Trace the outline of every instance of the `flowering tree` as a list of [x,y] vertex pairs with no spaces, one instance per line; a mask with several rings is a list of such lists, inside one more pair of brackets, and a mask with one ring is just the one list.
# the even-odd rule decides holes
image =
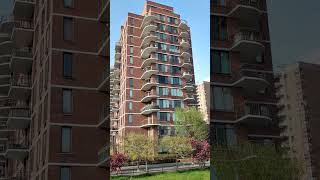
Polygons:
[[111,157],[110,163],[111,171],[115,172],[117,173],[121,171],[121,167],[124,165],[125,159],[125,155],[121,153],[114,153],[116,154],[112,154]]
[[202,140],[196,140],[192,139],[190,142],[193,150],[192,155],[193,161],[200,164],[200,165],[204,166],[206,161],[208,161],[210,157],[210,147],[209,143],[205,140],[201,141]]

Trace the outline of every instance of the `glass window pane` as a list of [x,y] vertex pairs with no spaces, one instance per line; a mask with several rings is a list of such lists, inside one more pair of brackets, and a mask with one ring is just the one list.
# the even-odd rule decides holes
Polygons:
[[63,22],[64,36],[64,40],[73,40],[73,19],[68,17],[64,17]]
[[72,111],[72,91],[70,90],[63,90],[63,112],[66,113],[71,113]]
[[72,77],[72,66],[73,54],[69,53],[63,53],[63,73],[64,77]]
[[223,99],[222,88],[220,87],[215,87],[213,88],[214,90],[214,105],[215,109],[224,109],[224,104]]
[[73,0],[64,0],[64,7],[72,7],[73,3]]
[[60,180],[70,180],[71,174],[70,176],[71,172],[70,174],[70,168],[68,167],[61,167],[60,172]]
[[69,128],[63,127],[61,133],[61,152],[62,152],[66,153],[71,152],[71,128]]

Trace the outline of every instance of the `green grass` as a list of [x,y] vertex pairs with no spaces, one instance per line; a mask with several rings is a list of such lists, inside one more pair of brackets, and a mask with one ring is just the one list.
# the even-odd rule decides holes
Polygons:
[[179,172],[172,172],[157,174],[147,175],[131,177],[111,177],[111,180],[137,180],[135,179],[144,180],[209,180],[210,178],[210,174],[209,169],[204,169],[206,170],[194,170]]

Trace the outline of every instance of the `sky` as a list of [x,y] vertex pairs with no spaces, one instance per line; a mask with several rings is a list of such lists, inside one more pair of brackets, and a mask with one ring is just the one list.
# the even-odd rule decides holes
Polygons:
[[320,0],[308,0],[304,1],[298,0],[267,0],[268,4],[269,27],[270,31],[270,36],[273,60],[273,63],[276,70],[283,65],[292,63],[298,61],[320,61],[320,25],[319,21],[320,13]]
[[[203,81],[210,81],[210,38],[210,4],[209,0],[201,0],[201,4],[199,0],[152,0],[155,2],[159,3],[173,7],[175,12],[180,15],[181,18],[188,21],[191,33],[191,37],[193,52],[194,69],[195,73],[195,79],[196,83],[200,83]],[[120,28],[124,23],[127,16],[128,12],[139,14],[142,13],[145,2],[145,0],[111,0],[110,23],[111,23],[110,28],[111,31],[110,36],[110,63],[112,67],[114,63],[114,51],[115,43],[119,41],[120,35]]]

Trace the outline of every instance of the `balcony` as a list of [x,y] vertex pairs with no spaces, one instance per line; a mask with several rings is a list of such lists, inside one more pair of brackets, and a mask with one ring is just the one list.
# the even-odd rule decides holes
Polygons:
[[192,55],[188,52],[184,52],[186,51],[182,52],[181,57],[186,60],[189,60],[191,56]]
[[150,104],[149,104],[145,106],[141,109],[141,114],[144,115],[149,115],[155,112],[161,111],[160,110],[159,106],[153,103],[152,103]]
[[7,147],[7,149],[5,153],[5,157],[9,159],[16,160],[24,160],[28,155],[29,149],[27,145],[21,144],[13,144],[9,143]]
[[151,45],[149,44],[157,40],[157,36],[156,36],[152,33],[151,33],[149,34],[145,37],[143,39],[141,45],[141,49],[143,49],[148,46]]
[[182,68],[184,68],[189,69],[193,67],[193,65],[191,63],[190,58],[189,60],[185,59],[183,61]]
[[115,46],[115,51],[117,52],[121,52],[122,47],[120,42],[117,42]]
[[184,99],[184,101],[194,101],[195,99],[193,95],[187,94]]
[[186,91],[190,91],[194,90],[194,85],[191,83],[186,83],[183,87],[183,89],[188,90]]
[[109,77],[110,72],[109,68],[106,68],[102,74],[101,81],[98,87],[99,92],[100,91],[104,91],[102,92],[107,91],[109,91],[109,84],[110,86],[109,81],[110,78]]
[[239,80],[237,80],[234,84],[234,86],[239,87],[241,87],[250,92],[260,91],[265,89],[266,87],[270,86],[270,82],[272,81],[273,75],[272,73],[268,73],[261,71],[260,71],[253,69],[248,69],[244,68],[240,70],[239,75]]
[[147,122],[139,127],[144,128],[149,128],[156,127],[162,125],[159,123],[157,123],[157,119],[152,117],[150,117],[145,121]]
[[188,25],[187,21],[183,20],[181,20],[181,22],[179,24],[179,29],[181,29],[181,31],[187,31],[188,29]]
[[26,107],[27,108],[12,108],[10,111],[7,123],[8,128],[11,129],[24,129],[28,128],[31,121],[31,113],[30,109]]
[[190,43],[188,41],[184,40],[183,39],[180,43],[180,47],[182,47],[182,49],[187,50],[190,48]]
[[110,123],[110,118],[109,109],[107,105],[105,105],[107,104],[103,105],[100,116],[100,120],[98,124],[98,127],[104,129],[108,128]]
[[144,16],[141,26],[143,28],[148,25],[149,25],[157,19],[157,17],[153,15],[149,14],[145,16]]
[[152,101],[154,99],[158,98],[159,97],[156,92],[157,91],[154,90],[146,92],[146,94],[141,100],[142,103],[146,103]]
[[182,78],[189,80],[192,79],[192,74],[188,72],[184,72],[182,76]]
[[232,8],[232,9],[228,14],[229,16],[233,18],[237,18],[243,21],[248,22],[256,22],[256,21],[263,12],[262,7],[262,6],[259,2],[259,0],[254,1],[252,0],[240,0],[238,4]]
[[146,58],[150,57],[151,54],[156,52],[158,49],[155,44],[151,44],[151,45],[146,47],[143,49],[141,49],[141,58],[144,59],[148,59]]
[[7,76],[11,74],[10,67],[10,62],[2,62],[4,63],[0,63],[0,75],[4,75]]
[[114,67],[115,68],[120,68],[121,62],[120,60],[115,60]]
[[17,47],[27,47],[31,45],[32,45],[33,40],[34,26],[33,21],[31,20],[15,20],[14,22],[14,26],[12,34],[12,40]]
[[147,36],[152,32],[153,32],[157,30],[157,26],[156,25],[152,23],[153,24],[146,25],[143,29],[141,33],[141,34],[140,38],[143,39]]
[[141,77],[141,79],[146,80],[144,79],[149,79],[152,75],[156,75],[158,72],[158,71],[155,67],[151,66],[150,66],[143,68],[143,73]]
[[111,100],[115,102],[118,102],[120,99],[120,95],[118,94],[114,94],[111,96]]
[[3,110],[9,110],[13,104],[13,101],[10,99],[6,99],[8,98],[4,99],[1,99],[0,102],[0,111]]
[[241,52],[241,53],[246,55],[246,56],[255,58],[256,57],[261,55],[265,48],[263,44],[261,42],[262,40],[261,35],[259,32],[244,30],[237,32],[234,36],[233,41],[233,45],[231,48],[232,51]]
[[16,72],[25,73],[25,74],[31,71],[33,59],[33,55],[32,48],[30,47],[24,47],[26,48],[22,48],[13,50],[12,56],[11,63],[10,65],[12,70]]
[[0,138],[8,138],[11,133],[15,132],[15,130],[9,129],[7,126],[7,121],[0,121]]
[[150,65],[153,64],[157,62],[157,59],[153,53],[151,56],[147,58],[142,60],[142,64],[141,67],[144,68],[148,66],[152,66]]
[[99,13],[98,18],[100,22],[107,23],[109,21],[110,9],[110,0],[100,0],[98,4],[99,4]]
[[9,96],[12,97],[18,98],[20,99],[24,99],[29,97],[31,93],[31,76],[27,75],[17,74],[13,76],[11,80],[11,86],[9,92]]
[[108,25],[107,25],[103,34],[102,37],[101,41],[98,44],[98,54],[101,56],[106,57],[110,55],[110,48],[108,47],[109,45],[110,36],[108,35],[110,34]]
[[181,31],[179,35],[180,38],[181,36],[181,38],[186,40],[189,39],[189,33],[185,31]]
[[155,79],[149,79],[145,80],[145,82],[142,87],[141,90],[146,91],[150,90],[152,87],[156,87],[156,86],[160,84],[158,83],[157,83]]
[[109,162],[108,147],[107,145],[103,147],[98,153],[98,167],[108,167],[109,165],[108,160]]
[[268,104],[248,103],[243,103],[245,104],[240,104],[238,105],[238,109],[236,111],[236,122],[241,124],[245,124],[251,127],[261,127],[263,128],[270,125],[273,121],[273,119],[276,115],[276,107],[277,106]]
[[115,85],[114,87],[113,85],[112,92],[115,93],[119,93],[120,91],[120,86],[119,85]]
[[35,0],[14,0],[13,7],[13,13],[15,17],[23,17],[32,18],[33,16],[35,4]]

